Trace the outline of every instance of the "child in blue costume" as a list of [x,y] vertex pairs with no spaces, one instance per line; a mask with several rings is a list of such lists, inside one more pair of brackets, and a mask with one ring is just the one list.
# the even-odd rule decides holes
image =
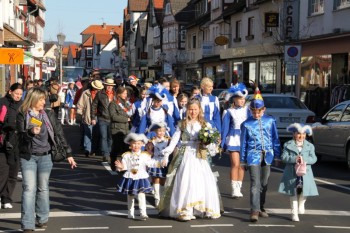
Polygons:
[[[156,123],[150,126],[150,131],[155,132],[155,137],[151,138],[148,142],[145,147],[147,152],[151,154],[153,159],[159,161],[159,164],[164,159],[164,155],[161,150],[165,149],[169,144],[171,139],[169,136],[166,136],[167,127],[165,123]],[[163,191],[167,173],[167,167],[155,167],[153,168],[149,168],[148,172],[152,179],[153,186],[154,190],[155,206],[158,207],[160,199]]]
[[[298,214],[305,214],[305,202],[307,196],[317,196],[318,192],[311,166],[317,162],[314,145],[306,140],[305,141],[306,135],[312,135],[312,128],[307,125],[302,125],[298,123],[294,123],[287,127],[287,131],[292,132],[293,134],[293,139],[285,143],[281,159],[286,164],[278,191],[284,194],[290,195],[290,201],[292,217],[292,221],[299,221],[299,217]],[[307,173],[303,176],[297,176],[296,172],[294,167],[296,163],[300,163],[302,159],[306,163]]]
[[228,93],[225,98],[228,100],[233,99],[232,106],[228,109],[224,111],[222,120],[221,143],[221,147],[229,152],[231,164],[231,169],[230,173],[232,192],[231,194],[233,198],[243,197],[243,194],[241,192],[242,183],[244,176],[244,169],[240,165],[240,138],[241,132],[240,127],[242,122],[246,120],[248,116],[249,110],[248,106],[245,106],[245,98],[248,93],[248,91],[243,83],[238,83],[228,88]]
[[159,85],[154,85],[147,90],[147,93],[150,97],[152,99],[151,106],[147,109],[146,110],[145,114],[141,119],[140,125],[136,131],[136,133],[141,133],[148,132],[146,136],[149,138],[151,138],[155,136],[154,132],[150,132],[149,129],[150,126],[155,123],[166,122],[167,126],[168,126],[169,130],[167,130],[167,135],[172,136],[175,131],[174,121],[173,117],[169,114],[168,114],[167,110],[163,108],[163,106],[162,102],[166,97],[166,89],[163,88]]
[[152,191],[152,187],[149,181],[149,176],[147,172],[147,167],[156,167],[161,165],[158,161],[151,159],[151,155],[146,152],[141,150],[143,145],[148,142],[147,137],[143,134],[139,134],[131,133],[126,136],[124,142],[130,145],[131,151],[125,152],[122,156],[122,161],[116,160],[115,165],[118,171],[126,170],[121,181],[120,182],[117,187],[117,191],[127,195],[128,209],[128,218],[134,219],[134,200],[137,194],[139,204],[140,214],[140,219],[145,221],[148,217],[146,211],[146,202],[145,193],[148,193]]
[[250,173],[250,205],[251,209],[250,222],[257,222],[259,217],[269,217],[264,207],[268,183],[268,179],[270,174],[270,166],[274,159],[277,161],[280,159],[280,144],[275,120],[272,116],[264,115],[265,107],[262,97],[258,88],[256,88],[253,99],[250,104],[251,116],[241,124],[241,145],[240,154],[241,166],[247,166]]

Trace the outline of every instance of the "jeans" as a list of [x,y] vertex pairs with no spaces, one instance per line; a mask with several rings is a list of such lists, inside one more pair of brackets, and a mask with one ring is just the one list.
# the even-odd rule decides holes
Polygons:
[[22,196],[21,219],[21,223],[22,229],[35,229],[35,222],[41,223],[45,223],[48,221],[50,208],[49,197],[49,179],[53,164],[51,158],[51,154],[43,156],[38,156],[32,155],[29,161],[22,158],[20,160],[22,172]]
[[84,147],[84,150],[90,152],[92,151],[91,146],[92,148],[92,131],[93,127],[94,126],[90,125],[84,123],[82,124],[83,130],[84,145],[83,143]]
[[110,126],[110,122],[107,122],[102,120],[98,120],[99,127],[100,133],[100,140],[101,150],[102,156],[106,157],[110,156],[111,148],[112,144],[112,140]]
[[257,165],[251,165],[253,166],[249,166],[250,178],[250,200],[251,210],[255,212],[262,211],[264,208],[268,183],[268,181],[270,174],[270,165],[263,165],[265,166]]

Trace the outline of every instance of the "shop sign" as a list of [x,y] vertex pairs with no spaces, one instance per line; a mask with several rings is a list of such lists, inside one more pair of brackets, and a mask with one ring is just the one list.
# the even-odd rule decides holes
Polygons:
[[278,27],[279,25],[279,14],[277,13],[267,12],[269,13],[265,13],[265,27]]
[[284,1],[283,12],[283,31],[282,36],[283,34],[283,40],[287,40],[294,39],[294,40],[298,39],[299,35],[299,19],[300,9],[299,11],[300,5],[300,0],[287,0],[289,1]]
[[9,65],[18,64],[23,64],[24,60],[24,53],[23,49],[17,48],[0,48],[0,64],[11,64]]
[[204,43],[203,41],[202,48],[202,55],[204,56],[208,56],[213,55],[214,47],[213,42],[211,42],[205,41]]
[[172,75],[172,65],[170,63],[166,62],[163,64],[163,73],[166,75]]
[[229,43],[229,41],[228,37],[222,35],[220,36],[219,36],[215,38],[215,42],[216,44],[221,46],[225,45]]

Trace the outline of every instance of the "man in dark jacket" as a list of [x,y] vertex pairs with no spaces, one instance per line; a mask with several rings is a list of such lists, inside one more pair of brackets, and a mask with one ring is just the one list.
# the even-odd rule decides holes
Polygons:
[[114,88],[115,84],[113,79],[107,78],[104,83],[105,87],[106,88],[97,93],[95,98],[92,104],[91,119],[91,124],[94,125],[98,122],[100,133],[100,147],[103,158],[103,162],[110,162],[110,156],[112,141],[110,126],[110,116],[108,107],[111,102],[115,99],[115,95]]

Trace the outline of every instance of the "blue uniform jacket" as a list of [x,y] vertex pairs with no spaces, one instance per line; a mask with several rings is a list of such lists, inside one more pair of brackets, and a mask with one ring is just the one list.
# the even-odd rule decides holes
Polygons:
[[[275,119],[270,116],[263,115],[259,120],[252,117],[250,117],[245,121],[241,125],[241,142],[240,159],[242,164],[253,165],[259,165],[261,157],[262,150],[266,151],[265,152],[265,163],[270,165],[275,158],[280,159],[281,152],[277,129]],[[261,124],[261,131],[260,128],[260,122]]]

